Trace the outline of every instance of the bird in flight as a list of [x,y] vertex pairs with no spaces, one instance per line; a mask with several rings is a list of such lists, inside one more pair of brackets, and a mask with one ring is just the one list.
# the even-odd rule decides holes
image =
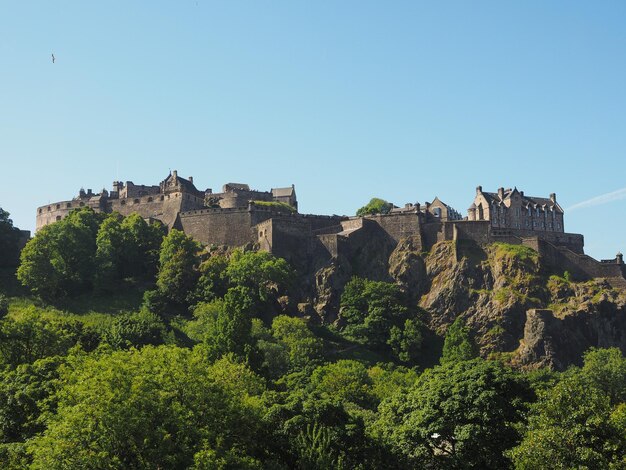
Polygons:
[[52,53],[51,57],[52,55],[52,63],[54,64],[56,59],[55,58],[54,54]]

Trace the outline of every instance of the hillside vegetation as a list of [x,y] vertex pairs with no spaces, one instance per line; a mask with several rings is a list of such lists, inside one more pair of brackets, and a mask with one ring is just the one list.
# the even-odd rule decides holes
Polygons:
[[360,253],[299,273],[283,259],[252,250],[205,249],[181,232],[151,225],[136,216],[102,215],[82,209],[39,231],[22,252],[20,265],[0,272],[0,467],[11,469],[159,468],[228,469],[304,469],[625,468],[626,462],[626,360],[623,355],[625,293],[601,281],[573,282],[566,273],[551,273],[534,250],[498,243],[485,248],[443,242],[424,254],[407,238],[382,259]]

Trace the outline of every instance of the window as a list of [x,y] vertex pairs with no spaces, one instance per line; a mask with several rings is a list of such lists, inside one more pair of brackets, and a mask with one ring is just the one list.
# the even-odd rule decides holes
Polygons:
[[57,216],[56,217],[56,221],[60,221],[61,220],[61,216],[59,215]]
[[154,201],[153,200],[153,198],[152,197],[148,197],[147,201],[150,202]]
[[60,204],[57,204],[56,207],[56,209],[60,209],[61,208]]
[[67,203],[66,206],[66,208],[71,208],[72,204],[71,206],[71,203]]

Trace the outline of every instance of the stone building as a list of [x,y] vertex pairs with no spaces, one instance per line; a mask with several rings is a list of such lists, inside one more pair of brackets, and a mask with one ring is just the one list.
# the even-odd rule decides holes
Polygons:
[[496,193],[482,191],[482,186],[477,186],[474,200],[468,211],[468,220],[472,221],[489,220],[493,228],[514,229],[528,231],[539,231],[564,232],[563,210],[557,202],[555,193],[550,194],[549,198],[527,196],[516,188],[510,189],[499,188]]

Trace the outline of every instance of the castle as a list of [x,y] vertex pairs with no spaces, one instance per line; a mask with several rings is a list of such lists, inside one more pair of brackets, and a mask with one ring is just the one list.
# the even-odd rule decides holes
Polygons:
[[499,241],[530,246],[551,263],[579,278],[603,277],[614,280],[614,284],[626,285],[621,254],[612,260],[598,261],[584,254],[584,239],[582,235],[564,232],[564,212],[553,193],[547,198],[526,196],[522,190],[499,188],[496,193],[484,192],[479,185],[466,218],[438,198],[424,204],[407,204],[403,207],[393,207],[388,213],[355,217],[300,214],[294,186],[263,191],[251,190],[247,184],[229,183],[224,185],[221,192],[215,193],[210,189],[202,191],[195,187],[192,177],[182,178],[174,170],[159,185],[147,186],[115,181],[111,191],[102,190],[99,194],[82,190],[74,199],[38,207],[36,229],[62,219],[75,208],[89,207],[98,212],[108,213],[116,211],[123,215],[137,213],[147,220],[159,220],[168,227],[181,230],[204,245],[223,245],[234,247],[251,244],[282,257],[306,269],[338,257],[352,258],[363,252],[383,251],[389,254],[402,239],[410,238],[416,249],[427,252],[438,241],[452,240],[483,245]]

